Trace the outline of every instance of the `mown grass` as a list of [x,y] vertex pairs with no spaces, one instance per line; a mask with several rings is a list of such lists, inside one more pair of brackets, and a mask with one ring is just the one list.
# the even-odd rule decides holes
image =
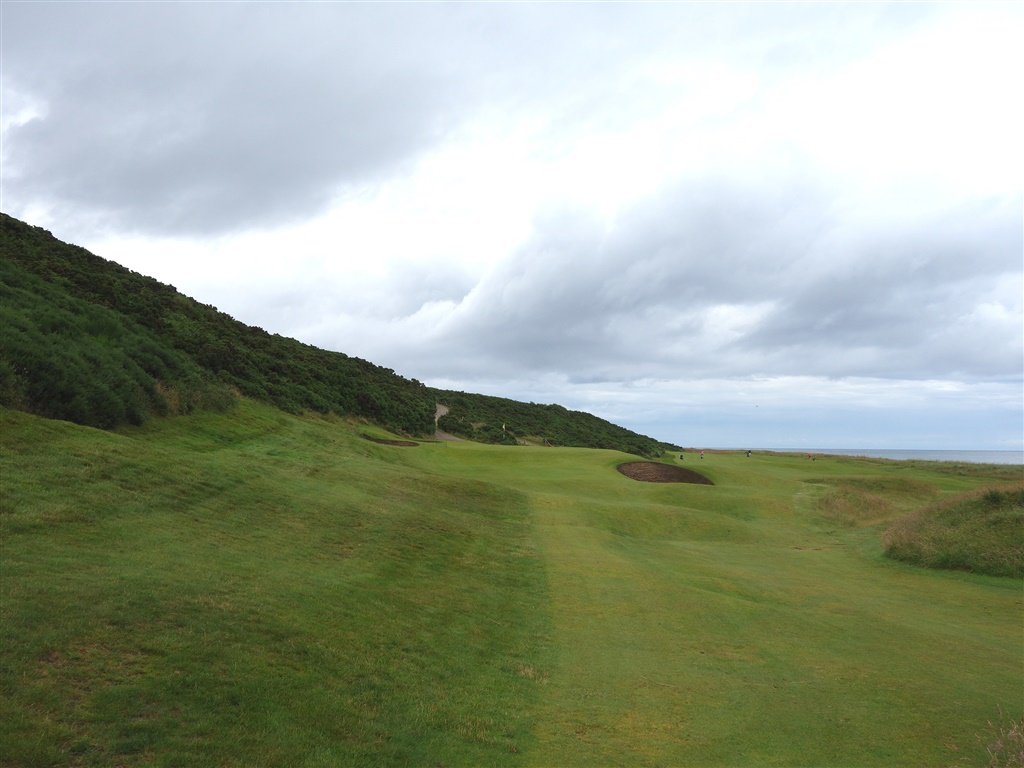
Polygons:
[[230,420],[208,414],[115,435],[3,412],[2,689],[0,761],[8,766],[59,765],[389,765],[484,764],[526,748],[532,736],[529,716],[539,683],[527,669],[540,669],[545,629],[542,571],[522,496],[470,481],[424,475],[380,461],[380,449],[337,422],[297,420],[248,403]]
[[[634,483],[610,470],[624,457],[615,453],[525,448],[508,450],[463,445],[407,455],[410,461],[501,483],[528,485],[549,576],[557,658],[538,723],[539,745],[528,757],[529,765],[784,765],[788,766],[985,764],[985,743],[980,739],[997,704],[1018,712],[1024,679],[1021,584],[1017,581],[946,575],[891,564],[884,558],[878,536],[883,526],[913,506],[1020,469],[979,467],[954,474],[843,460],[809,462],[790,456],[709,455],[699,468],[716,483],[715,487]],[[823,517],[820,500],[837,488],[852,488],[885,500],[881,514],[858,507],[854,520]]]
[[[1019,723],[1022,717],[1024,595],[1021,580],[924,569],[886,559],[879,534],[908,511],[970,489],[1020,479],[1020,468],[974,468],[953,472],[891,462],[709,454],[700,468],[716,486],[635,483],[614,470],[628,455],[610,451],[437,443],[408,448],[379,445],[359,436],[368,427],[325,418],[295,418],[243,400],[236,413],[161,420],[113,434],[2,411],[3,483],[0,626],[3,698],[0,743],[2,765],[446,765],[600,766],[625,765],[941,766],[987,764],[993,712]],[[846,507],[826,500],[838,492],[850,498]]]

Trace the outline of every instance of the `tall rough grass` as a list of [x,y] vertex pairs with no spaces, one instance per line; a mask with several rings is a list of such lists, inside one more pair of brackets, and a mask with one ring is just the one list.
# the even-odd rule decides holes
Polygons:
[[1024,768],[1024,718],[1015,720],[1011,718],[1007,724],[1004,714],[1000,708],[999,713],[999,722],[995,724],[990,723],[991,733],[985,738],[987,742],[986,749],[989,760],[987,768]]
[[1024,577],[1024,487],[981,489],[964,493],[928,506],[903,517],[883,533],[883,541],[886,555],[895,559],[937,569],[960,570],[990,575],[1019,578]]
[[877,524],[891,519],[912,504],[916,506],[934,497],[938,492],[934,485],[918,480],[903,478],[863,477],[852,477],[837,481],[825,481],[832,487],[818,499],[818,514],[825,520],[833,524],[845,527],[854,527]]

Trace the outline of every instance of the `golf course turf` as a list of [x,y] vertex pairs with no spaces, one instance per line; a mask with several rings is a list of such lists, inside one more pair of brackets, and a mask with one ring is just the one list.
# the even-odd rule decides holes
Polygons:
[[0,520],[0,766],[709,766],[989,766],[988,746],[1024,716],[1024,583],[1021,579],[926,568],[886,558],[881,536],[905,516],[976,489],[1020,487],[1022,468],[771,454],[709,453],[699,469],[713,484],[632,481],[617,468],[638,458],[614,451],[429,442],[409,451],[365,439],[398,440],[382,430],[334,417],[292,416],[243,399],[230,412],[163,419],[109,433],[0,409],[3,493]]

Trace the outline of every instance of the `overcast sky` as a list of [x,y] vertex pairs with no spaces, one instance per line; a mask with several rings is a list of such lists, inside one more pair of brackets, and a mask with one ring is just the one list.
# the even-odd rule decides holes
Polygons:
[[1024,159],[1024,28],[1021,2],[989,3],[50,3],[3,0],[2,13],[2,210],[269,331],[370,360],[428,384],[583,409],[649,435],[688,446],[774,448],[1021,448],[1024,368]]

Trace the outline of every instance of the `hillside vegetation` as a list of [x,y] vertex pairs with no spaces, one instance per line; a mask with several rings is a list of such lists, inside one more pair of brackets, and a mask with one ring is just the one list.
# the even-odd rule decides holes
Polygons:
[[150,415],[187,414],[197,407],[226,408],[232,403],[231,393],[185,354],[164,344],[154,333],[117,312],[70,296],[67,292],[34,276],[15,263],[5,262],[0,287],[0,325],[2,336],[0,360],[0,404],[88,426],[109,428],[128,423],[140,424]]
[[[3,256],[3,281],[17,280],[21,271],[30,272],[54,288],[37,298],[43,304],[59,290],[80,301],[107,309],[128,320],[128,327],[140,326],[164,349],[163,354],[180,353],[217,380],[244,395],[296,414],[305,410],[362,417],[407,434],[427,434],[433,430],[434,401],[421,383],[398,376],[393,371],[338,352],[328,352],[239,322],[214,308],[186,297],[173,288],[52,237],[49,233],[0,213],[0,252]],[[50,368],[60,367],[57,361],[38,374],[39,359],[52,345],[44,345],[37,356],[29,360],[19,339],[10,347],[6,331],[0,351],[7,371],[7,392],[13,391],[31,411],[46,414],[51,409],[36,380],[50,377]],[[52,324],[34,329],[39,334],[72,336],[54,343],[67,346],[92,335],[88,341],[117,345],[118,339],[94,333]],[[96,370],[94,387],[106,386],[109,366]],[[161,382],[158,371],[144,370],[152,387]],[[46,315],[44,309],[24,313],[27,320]],[[9,394],[4,404],[18,406],[20,401]],[[113,381],[107,389],[116,397],[119,391]],[[32,288],[21,281],[23,293]],[[28,321],[25,334],[33,331]]]
[[644,457],[657,457],[668,450],[679,450],[678,446],[658,441],[623,428],[585,412],[572,411],[559,405],[544,405],[470,393],[431,389],[437,401],[449,407],[451,411],[439,419],[438,425],[441,430],[460,437],[486,443],[512,445],[525,441],[547,445],[599,448],[612,448]]
[[0,286],[3,309],[0,343],[0,405],[100,428],[142,423],[150,414],[187,413],[196,408],[228,408],[232,391],[294,414],[308,411],[362,418],[406,435],[424,436],[434,432],[435,401],[442,396],[453,407],[447,431],[483,442],[515,441],[499,425],[512,421],[518,434],[537,436],[551,445],[615,448],[647,456],[658,455],[661,443],[585,413],[463,393],[443,393],[364,360],[320,349],[238,322],[223,312],[182,295],[176,289],[54,238],[50,233],[0,213]]

